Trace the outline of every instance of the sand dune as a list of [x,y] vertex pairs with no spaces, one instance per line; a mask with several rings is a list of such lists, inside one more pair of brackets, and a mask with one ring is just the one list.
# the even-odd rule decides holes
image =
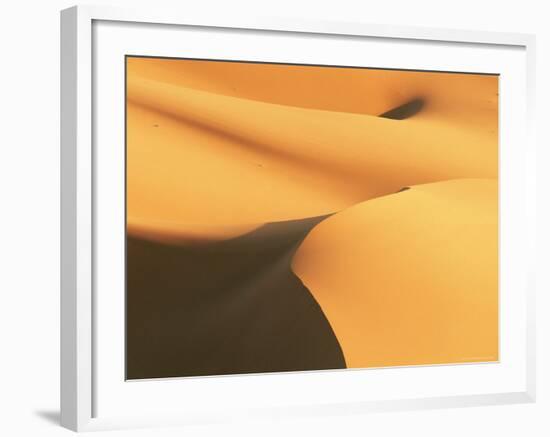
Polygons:
[[324,217],[270,224],[244,236],[225,241],[195,245],[169,245],[132,238],[128,238],[127,361],[127,375],[128,379],[164,377],[307,370],[345,368],[345,363],[340,346],[325,316],[312,296],[290,269],[290,263],[296,247],[310,229]]
[[341,345],[348,367],[367,367],[474,361],[494,361],[498,359],[498,224],[497,184],[495,180],[472,180],[464,179],[411,187],[406,191],[358,204],[325,220],[311,231],[294,256],[292,269],[311,292],[326,315]]
[[[370,70],[358,70],[366,72],[362,78],[353,70],[357,87],[362,83],[372,95],[366,94],[363,98],[366,102],[383,100],[384,104],[365,107],[371,112],[335,111],[327,102],[316,109],[297,106],[297,96],[290,93],[264,96],[258,95],[260,88],[244,87],[244,79],[237,86],[246,88],[236,98],[234,89],[215,94],[216,86],[195,88],[184,87],[177,81],[151,80],[141,62],[130,59],[128,82],[128,207],[131,230],[140,226],[159,227],[161,223],[172,223],[165,230],[186,234],[188,228],[206,222],[222,226],[241,227],[244,233],[263,223],[316,216],[339,211],[361,201],[394,192],[404,186],[462,177],[497,177],[496,116],[490,110],[496,83],[483,76],[460,76],[480,89],[479,101],[454,91],[453,111],[437,111],[438,107],[450,97],[438,90],[439,75],[433,75],[432,94],[427,92],[429,80],[397,98],[379,97],[382,88],[388,95],[393,82],[412,75],[401,72],[389,83],[375,70],[378,80],[372,80]],[[379,117],[381,113],[408,102],[409,95],[425,94],[423,110],[407,120],[395,120]],[[334,74],[327,93],[346,92],[349,86],[342,77]],[[467,117],[486,118],[490,115],[483,127],[459,128]]]
[[162,59],[128,57],[127,62],[127,374],[130,379],[158,377],[486,361],[498,360],[498,77],[483,75]]
[[487,122],[494,122],[496,118],[498,85],[495,76],[491,76],[428,72],[415,72],[396,70],[353,68],[334,68],[281,64],[267,64],[148,58],[128,58],[128,74],[132,76],[172,85],[181,88],[203,91],[219,95],[236,97],[263,102],[295,107],[362,114],[379,115],[415,98],[422,98],[428,102],[423,115],[451,117],[480,128],[487,128]]

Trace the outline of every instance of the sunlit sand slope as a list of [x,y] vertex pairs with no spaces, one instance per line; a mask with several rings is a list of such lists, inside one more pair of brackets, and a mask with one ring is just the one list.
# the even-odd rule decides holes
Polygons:
[[[457,178],[491,178],[497,176],[497,78],[488,76],[351,69],[128,58],[127,83],[127,199],[129,232],[133,235],[161,241],[194,241],[230,238],[252,231],[263,223],[312,217],[339,211],[359,202],[396,191],[404,186]],[[404,120],[393,120],[378,116],[413,99],[420,99],[423,105],[418,113]]]
[[311,231],[294,256],[292,269],[317,300],[330,323],[342,348],[348,367],[364,367],[486,361],[498,360],[498,200],[496,180],[466,179],[415,186],[406,191],[363,202],[325,220]]
[[459,74],[443,74],[436,72],[416,72],[397,70],[354,68],[331,68],[311,66],[280,64],[268,64],[149,58],[128,58],[128,75],[184,88],[205,91],[210,93],[287,106],[362,114],[379,115],[414,98],[423,98],[427,103],[425,115],[449,117],[487,128],[486,122],[495,120],[498,88],[496,76]]

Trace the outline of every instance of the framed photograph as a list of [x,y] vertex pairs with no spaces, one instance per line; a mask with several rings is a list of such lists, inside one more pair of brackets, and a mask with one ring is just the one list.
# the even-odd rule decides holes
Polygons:
[[183,12],[141,11],[79,6],[61,12],[62,136],[62,226],[61,425],[76,430],[211,423],[302,415],[357,414],[375,411],[531,402],[535,399],[534,338],[535,147],[532,135],[534,79],[534,36],[528,35],[284,19],[198,16]]

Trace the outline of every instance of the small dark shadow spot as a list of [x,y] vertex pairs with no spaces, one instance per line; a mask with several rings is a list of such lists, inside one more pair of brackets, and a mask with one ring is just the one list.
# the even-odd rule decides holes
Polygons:
[[416,98],[402,105],[392,109],[378,116],[381,117],[396,120],[403,120],[411,117],[418,113],[422,109],[424,105],[424,99]]
[[43,411],[35,411],[36,416],[37,416],[46,421],[52,424],[59,425],[60,423],[60,415],[59,411],[49,410],[45,410]]
[[159,125],[158,124],[154,124],[153,127],[159,127]]
[[409,187],[404,187],[400,189],[395,193],[398,193],[409,190],[411,188]]

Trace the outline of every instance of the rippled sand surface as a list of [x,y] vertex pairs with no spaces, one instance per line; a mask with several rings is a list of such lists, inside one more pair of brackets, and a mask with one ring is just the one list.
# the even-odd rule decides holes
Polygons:
[[485,75],[145,58],[131,57],[127,59],[127,228],[128,376],[134,378],[487,361],[498,361],[498,77]]

